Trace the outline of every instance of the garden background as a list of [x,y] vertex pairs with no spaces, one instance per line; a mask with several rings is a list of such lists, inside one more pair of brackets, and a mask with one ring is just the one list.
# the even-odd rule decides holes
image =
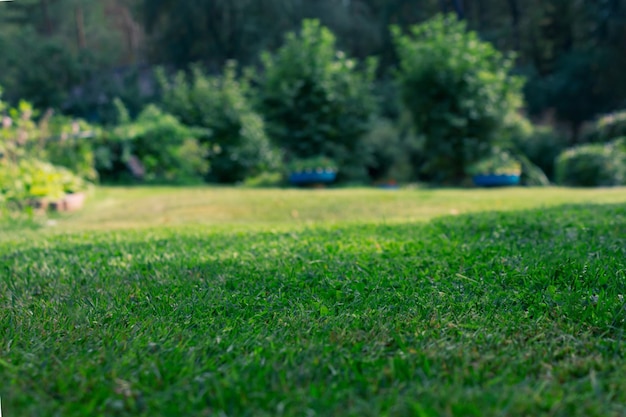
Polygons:
[[473,174],[521,174],[524,185],[556,184],[584,186],[625,184],[624,148],[626,93],[626,2],[618,0],[593,2],[549,1],[383,1],[369,0],[319,1],[251,0],[190,2],[111,0],[94,2],[70,0],[25,0],[3,4],[0,12],[0,84],[3,88],[2,169],[0,179],[3,200],[16,207],[30,206],[42,199],[53,201],[97,183],[151,183],[170,184],[221,183],[276,186],[284,184],[290,173],[311,169],[336,171],[338,184],[428,183],[438,185],[470,185]]

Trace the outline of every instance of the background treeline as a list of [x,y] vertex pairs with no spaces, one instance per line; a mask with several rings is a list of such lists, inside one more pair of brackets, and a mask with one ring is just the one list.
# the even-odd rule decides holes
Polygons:
[[139,112],[141,101],[154,92],[150,69],[157,64],[173,69],[187,68],[190,63],[200,63],[212,73],[220,72],[227,60],[236,60],[243,66],[258,65],[261,50],[273,51],[280,45],[286,32],[296,30],[304,18],[317,18],[337,35],[339,49],[358,59],[376,55],[379,59],[377,77],[383,90],[391,68],[398,63],[388,26],[395,25],[405,28],[442,12],[453,12],[467,21],[468,26],[502,51],[517,52],[516,70],[528,79],[524,90],[528,113],[557,121],[570,129],[573,141],[578,141],[582,123],[600,113],[624,106],[626,99],[626,0],[215,0],[177,1],[169,0],[21,0],[0,5],[0,84],[5,88],[4,99],[15,102],[22,97],[40,108],[53,107],[98,122],[108,121],[112,114],[112,98],[119,95],[132,112]]
[[23,207],[88,189],[93,180],[108,183],[246,183],[250,185],[282,185],[291,173],[312,170],[338,171],[338,181],[347,184],[426,182],[439,185],[470,185],[475,174],[520,175],[525,185],[613,186],[626,184],[626,86],[624,82],[626,35],[626,0],[582,1],[522,1],[405,1],[343,0],[135,1],[25,0],[2,5],[0,33],[0,84],[5,88],[0,105],[0,203]]

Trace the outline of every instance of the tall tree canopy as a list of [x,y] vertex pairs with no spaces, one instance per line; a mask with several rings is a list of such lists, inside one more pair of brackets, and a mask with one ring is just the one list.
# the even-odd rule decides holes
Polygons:
[[22,0],[11,2],[0,2],[0,84],[4,85],[8,101],[23,97],[43,106],[61,107],[68,101],[68,91],[96,77],[131,66],[163,64],[177,68],[185,68],[198,61],[217,73],[230,58],[246,65],[259,65],[260,51],[274,51],[280,46],[284,34],[297,29],[304,19],[317,19],[336,34],[338,47],[358,59],[376,55],[380,63],[378,74],[382,78],[398,63],[388,27],[394,24],[404,29],[442,12],[454,14],[501,51],[517,51],[516,69],[529,78],[525,92],[529,111],[534,115],[552,114],[578,131],[581,123],[608,109],[626,105],[626,0],[573,1],[569,0],[238,0],[99,0]]

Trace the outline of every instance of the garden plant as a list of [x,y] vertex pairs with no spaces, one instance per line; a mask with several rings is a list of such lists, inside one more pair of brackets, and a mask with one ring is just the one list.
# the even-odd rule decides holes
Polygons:
[[493,147],[504,142],[507,118],[522,106],[522,79],[512,75],[513,60],[500,52],[490,43],[481,41],[477,33],[468,30],[465,23],[450,15],[436,17],[423,24],[414,26],[406,34],[396,27],[393,32],[400,63],[396,76],[401,89],[401,98],[414,123],[416,131],[423,139],[422,151],[426,158],[423,174],[428,178],[435,181],[456,184],[463,183],[470,165],[489,155]]

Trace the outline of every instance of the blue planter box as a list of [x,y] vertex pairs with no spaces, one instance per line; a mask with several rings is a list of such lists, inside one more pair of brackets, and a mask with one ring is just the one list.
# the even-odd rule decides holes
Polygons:
[[520,184],[520,175],[516,174],[503,174],[499,175],[493,174],[485,174],[483,175],[477,175],[473,177],[473,182],[478,186],[488,187],[507,186],[512,186]]
[[289,178],[289,182],[296,185],[317,184],[324,184],[333,182],[336,178],[336,171],[323,171],[318,171],[295,172],[290,174]]

